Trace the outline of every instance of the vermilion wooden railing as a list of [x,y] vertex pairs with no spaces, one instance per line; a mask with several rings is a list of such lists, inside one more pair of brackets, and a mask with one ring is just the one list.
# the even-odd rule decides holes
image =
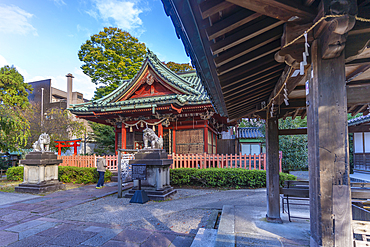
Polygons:
[[[175,154],[169,155],[169,159],[173,159],[173,164],[171,165],[171,169],[184,168],[196,168],[201,169],[218,167],[219,168],[240,168],[252,170],[252,169],[261,170],[266,170],[266,154],[254,155],[224,154]],[[59,165],[64,166],[89,167],[96,167],[96,159],[101,156],[94,155],[88,156],[58,156],[58,159],[62,159],[64,161]],[[106,160],[107,168],[112,171],[117,171],[117,155],[107,155],[109,156],[104,156]],[[279,163],[280,173],[282,170],[282,153],[280,150],[279,155]]]
[[[173,159],[173,163],[170,169],[185,168],[196,168],[200,169],[209,168],[240,168],[252,170],[252,169],[259,170],[266,170],[266,153],[258,155],[254,154],[254,155],[225,154],[205,154],[171,154],[173,155],[168,157]],[[282,170],[282,153],[280,150],[279,155],[279,165],[280,173]]]
[[96,159],[99,157],[103,157],[106,159],[107,169],[113,171],[117,170],[117,157],[116,155],[98,156],[94,154],[95,155],[83,156],[78,155],[74,156],[58,156],[58,159],[62,159],[64,161],[59,165],[62,166],[66,166],[85,167],[96,167]]

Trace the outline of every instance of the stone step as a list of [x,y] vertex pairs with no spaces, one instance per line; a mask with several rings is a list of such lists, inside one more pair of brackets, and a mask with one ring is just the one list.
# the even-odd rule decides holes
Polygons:
[[213,229],[199,228],[197,233],[192,243],[191,247],[213,247],[215,244],[216,237],[217,233],[217,229]]
[[222,212],[215,242],[214,246],[217,247],[235,247],[235,210],[234,206],[230,205],[224,205],[222,209]]

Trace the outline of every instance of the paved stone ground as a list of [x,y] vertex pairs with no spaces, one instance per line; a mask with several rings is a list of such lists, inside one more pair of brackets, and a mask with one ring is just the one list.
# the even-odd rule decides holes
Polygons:
[[[11,203],[5,204],[6,197],[1,197],[3,204],[0,208],[0,246],[105,246],[190,246],[198,228],[206,224],[211,211],[207,210],[188,210],[183,211],[178,217],[174,214],[160,214],[161,208],[154,208],[164,202],[150,202],[146,204],[130,204],[129,199],[116,197],[117,183],[113,183],[100,190],[95,189],[95,185],[86,186],[71,190],[57,192],[43,197],[18,194],[19,201],[12,200]],[[120,214],[124,206],[130,206],[139,211],[129,220],[112,220]],[[176,195],[175,200],[181,197],[188,198],[195,194],[184,190]],[[155,206],[146,213],[139,209],[148,205]],[[208,190],[199,190],[196,194],[208,194]],[[95,215],[104,214],[107,219],[103,220]],[[139,217],[141,213],[145,214]]]
[[[0,246],[111,246],[153,246],[157,247],[170,246],[186,247],[190,246],[199,228],[208,227],[212,217],[225,205],[242,206],[246,208],[240,215],[249,214],[258,215],[253,211],[260,212],[258,222],[266,211],[266,189],[234,190],[225,191],[212,189],[178,189],[178,193],[171,200],[159,202],[151,201],[145,204],[135,204],[129,203],[129,199],[123,198],[117,198],[117,183],[112,183],[99,190],[95,189],[95,184],[70,190],[57,192],[44,196],[6,204],[0,206]],[[254,236],[237,235],[237,246],[262,246],[253,244],[260,242],[274,244],[272,240],[261,238],[254,240]],[[262,231],[263,227],[253,228],[253,232]],[[247,225],[251,223],[245,221],[242,225]]]

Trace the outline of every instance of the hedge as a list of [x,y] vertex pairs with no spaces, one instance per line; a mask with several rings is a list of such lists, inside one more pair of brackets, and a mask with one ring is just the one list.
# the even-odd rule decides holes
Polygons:
[[[170,172],[171,181],[171,185],[180,186],[192,186],[215,187],[231,187],[236,188],[240,187],[249,188],[257,188],[266,187],[266,171],[260,170],[247,170],[239,168],[212,168],[206,169],[184,168],[178,169],[171,169]],[[284,173],[280,173],[280,184],[282,187],[285,180],[296,180],[296,176]]]
[[[98,181],[99,175],[96,168],[85,168],[77,167],[63,166],[59,166],[58,169],[59,181],[66,183],[76,183],[80,184],[95,183]],[[8,169],[6,173],[7,176],[7,180],[14,181],[23,181],[23,166],[17,167],[12,167]],[[109,170],[106,170],[104,178],[105,181],[110,181],[112,174]]]

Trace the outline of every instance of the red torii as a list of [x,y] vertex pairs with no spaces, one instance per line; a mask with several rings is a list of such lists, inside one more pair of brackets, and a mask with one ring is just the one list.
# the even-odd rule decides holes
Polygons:
[[[76,139],[74,140],[56,140],[53,142],[55,142],[59,144],[54,146],[58,148],[58,155],[61,155],[61,148],[64,147],[74,147],[74,155],[77,155],[77,147],[81,146],[79,145],[81,144],[76,142],[81,142],[81,139]],[[69,144],[70,143],[72,144]]]

